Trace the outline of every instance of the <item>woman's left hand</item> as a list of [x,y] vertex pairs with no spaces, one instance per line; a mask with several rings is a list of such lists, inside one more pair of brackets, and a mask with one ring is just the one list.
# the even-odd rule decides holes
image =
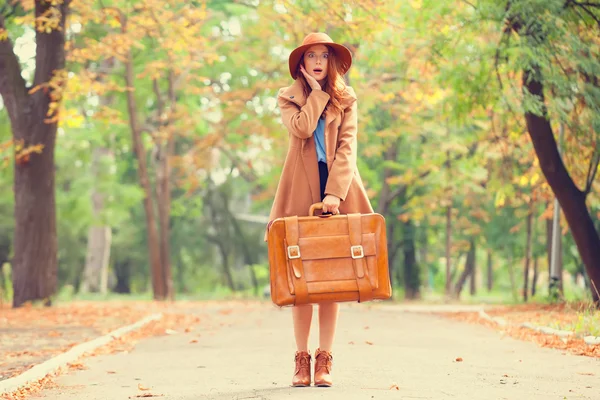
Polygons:
[[326,195],[322,202],[323,202],[323,213],[328,212],[329,212],[333,214],[339,214],[340,198],[337,197],[333,195]]

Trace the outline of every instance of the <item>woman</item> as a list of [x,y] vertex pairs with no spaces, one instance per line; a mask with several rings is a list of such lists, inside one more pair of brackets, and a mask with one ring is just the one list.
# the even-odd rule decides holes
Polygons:
[[[307,216],[310,204],[323,202],[323,213],[372,213],[373,211],[356,166],[357,148],[357,100],[354,91],[344,83],[343,76],[351,66],[352,60],[350,51],[344,46],[334,43],[330,37],[323,33],[310,33],[304,40],[302,45],[293,50],[289,58],[289,71],[295,82],[290,86],[279,90],[278,101],[283,123],[289,131],[289,147],[270,215],[270,220],[292,215]],[[314,386],[331,386],[332,350],[339,309],[339,303],[320,303],[319,308],[319,347],[315,353]],[[297,350],[295,356],[295,368],[292,386],[309,386],[311,382],[311,358],[308,343],[313,311],[313,304],[292,307],[294,331]]]

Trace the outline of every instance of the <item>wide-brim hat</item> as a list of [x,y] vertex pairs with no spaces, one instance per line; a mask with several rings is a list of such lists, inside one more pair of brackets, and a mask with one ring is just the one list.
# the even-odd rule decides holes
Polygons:
[[289,57],[289,67],[290,73],[293,79],[297,79],[297,69],[302,57],[306,50],[312,46],[322,44],[327,46],[333,49],[341,67],[342,71],[341,70],[342,75],[348,71],[352,63],[352,56],[350,50],[344,46],[333,42],[333,41],[326,33],[309,33],[304,39],[301,45],[292,51]]

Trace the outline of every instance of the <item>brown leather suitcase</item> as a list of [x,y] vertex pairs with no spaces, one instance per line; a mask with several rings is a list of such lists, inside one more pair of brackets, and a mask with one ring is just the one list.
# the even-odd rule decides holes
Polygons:
[[278,306],[309,304],[323,302],[334,302],[382,300],[390,298],[392,293],[389,276],[385,219],[380,213],[316,216],[314,211],[321,208],[323,203],[316,203],[310,207],[309,216],[301,217],[294,216],[275,219],[269,224],[267,236],[270,273],[271,299]]

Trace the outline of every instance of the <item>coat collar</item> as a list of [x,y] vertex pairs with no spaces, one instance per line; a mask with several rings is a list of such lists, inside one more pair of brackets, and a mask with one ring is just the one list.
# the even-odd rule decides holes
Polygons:
[[[279,93],[279,97],[283,98],[296,104],[300,107],[303,107],[306,103],[306,99],[301,82],[297,78],[291,86],[287,87],[281,89]],[[345,108],[351,105],[355,101],[357,100],[354,90],[350,87],[347,87],[344,99],[343,99],[342,103]]]
[[299,80],[295,80],[291,86],[284,88],[280,89],[279,97],[281,97],[288,101],[290,101],[296,104],[300,107],[303,107],[306,103],[306,97],[305,97],[302,85]]

